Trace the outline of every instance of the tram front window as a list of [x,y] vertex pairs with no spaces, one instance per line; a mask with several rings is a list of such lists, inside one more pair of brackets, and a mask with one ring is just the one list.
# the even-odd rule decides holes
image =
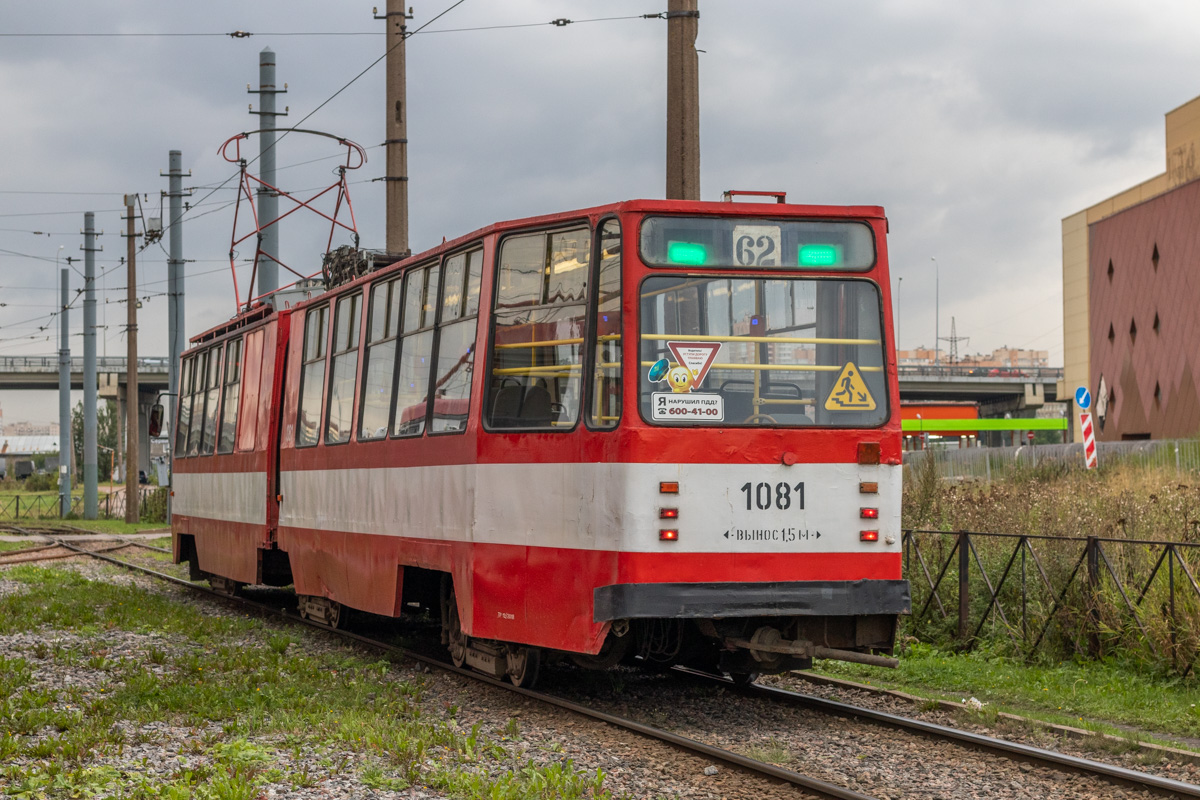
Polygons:
[[869,280],[672,276],[646,278],[641,287],[640,308],[641,331],[639,381],[641,413],[646,421],[660,425],[875,427],[889,418],[879,287]]

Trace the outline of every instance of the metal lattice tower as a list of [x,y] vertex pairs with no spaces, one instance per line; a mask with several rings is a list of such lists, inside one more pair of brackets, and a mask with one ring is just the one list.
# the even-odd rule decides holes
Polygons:
[[952,320],[950,336],[946,337],[939,337],[939,341],[947,341],[949,344],[949,363],[952,365],[958,363],[958,342],[966,343],[969,342],[969,337],[958,337],[956,334],[956,328],[955,317],[952,316]]

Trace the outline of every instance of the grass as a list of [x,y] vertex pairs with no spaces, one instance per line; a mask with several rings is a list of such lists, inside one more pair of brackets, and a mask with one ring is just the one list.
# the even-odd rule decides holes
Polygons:
[[902,527],[951,531],[962,530],[1077,537],[1088,536],[1187,542],[1200,541],[1200,475],[1113,461],[1096,470],[1068,469],[1055,465],[1017,469],[1008,478],[987,483],[960,483],[938,479],[935,462],[927,460],[917,469],[905,469]]
[[[913,644],[901,658],[899,668],[893,670],[840,662],[820,661],[815,672],[884,688],[897,689],[922,697],[961,703],[972,696],[986,704],[984,715],[993,717],[999,710],[1065,725],[1096,729],[1122,736],[1132,735],[1120,726],[1126,726],[1173,741],[1172,737],[1200,737],[1200,682],[1156,674],[1112,660],[1093,662],[1065,662],[1049,666],[1036,666],[979,653],[953,654],[922,644]],[[1094,723],[1101,719],[1109,725]]]
[[0,552],[20,550],[35,547],[45,546],[43,542],[33,541],[0,541]]
[[[142,588],[89,581],[65,568],[16,567],[5,574],[23,585],[24,591],[0,598],[0,634],[64,631],[88,638],[64,638],[73,644],[40,642],[19,658],[0,660],[0,784],[18,797],[111,795],[134,798],[171,797],[216,800],[262,797],[266,792],[318,786],[332,775],[349,776],[368,789],[422,786],[465,798],[609,798],[602,773],[583,772],[568,761],[543,764],[505,748],[506,730],[465,729],[453,718],[424,705],[422,682],[401,680],[388,663],[349,649],[311,651],[299,645],[300,636],[248,617],[213,615]],[[152,740],[174,749],[179,765],[164,776],[125,758],[119,772],[99,760],[121,759],[129,745]],[[79,686],[43,688],[32,677],[39,658],[88,670],[89,680]],[[147,637],[130,650],[112,651],[103,642],[111,630]],[[146,725],[164,721],[187,734],[179,741],[164,741],[161,732]]]
[[119,535],[163,530],[170,527],[162,522],[141,522],[133,524],[129,524],[120,519],[107,519],[93,520],[71,519],[66,520],[52,519],[40,519],[31,521],[27,524],[40,530],[50,529],[68,533],[92,532]]

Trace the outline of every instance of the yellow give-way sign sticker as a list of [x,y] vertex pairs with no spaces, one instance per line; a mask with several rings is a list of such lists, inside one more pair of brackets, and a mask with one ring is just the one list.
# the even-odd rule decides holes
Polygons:
[[862,377],[861,372],[852,362],[847,362],[835,381],[834,386],[824,404],[824,408],[830,411],[873,410],[877,407]]

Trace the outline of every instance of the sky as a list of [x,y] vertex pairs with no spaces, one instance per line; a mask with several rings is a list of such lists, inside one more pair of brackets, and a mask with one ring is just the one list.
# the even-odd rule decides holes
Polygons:
[[[883,205],[890,221],[889,249],[900,348],[929,346],[955,322],[960,354],[1006,346],[1049,350],[1051,366],[1062,364],[1061,219],[1164,170],[1163,114],[1200,94],[1199,4],[1189,0],[979,0],[889,0],[845,2],[699,0],[701,199],[718,200],[725,189],[785,190],[795,203]],[[217,152],[231,136],[254,128],[259,50],[275,50],[285,124],[325,131],[363,144],[369,161],[347,175],[362,246],[384,247],[384,164],[385,75],[382,28],[368,3],[266,0],[64,2],[0,4],[0,304],[0,355],[53,355],[57,349],[58,268],[69,265],[72,297],[82,285],[82,231],[84,211],[94,211],[99,237],[101,355],[124,355],[123,194],[139,193],[143,217],[161,215],[169,150],[181,149],[191,195],[183,228],[188,336],[230,318],[236,307],[229,261],[238,171]],[[411,245],[416,252],[496,221],[641,197],[664,196],[666,21],[640,17],[666,10],[666,0],[442,0],[416,5],[410,30],[431,23],[407,42]],[[137,256],[141,354],[166,356],[166,243],[146,245]],[[309,195],[333,182],[339,148],[326,138],[292,135],[278,144],[280,187]],[[302,273],[318,270],[329,228],[315,217],[295,215],[281,227],[281,259]],[[5,422],[57,420],[55,393],[0,391]],[[82,355],[82,302],[70,315],[72,355]],[[235,248],[243,292],[253,245]]]

